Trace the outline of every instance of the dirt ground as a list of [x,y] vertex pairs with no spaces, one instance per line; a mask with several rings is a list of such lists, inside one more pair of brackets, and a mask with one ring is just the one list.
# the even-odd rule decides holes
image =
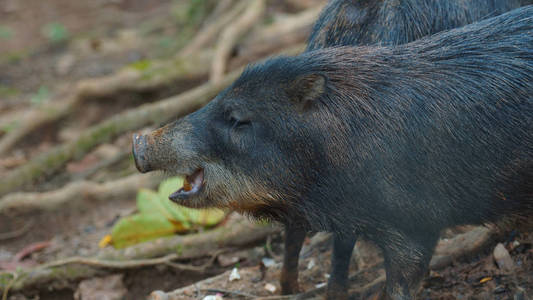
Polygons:
[[[418,293],[418,299],[528,299],[526,295],[532,295],[533,287],[531,283],[533,279],[533,236],[526,234],[510,237],[509,244],[516,245],[511,252],[512,257],[517,266],[514,272],[503,272],[499,270],[494,261],[492,254],[493,244],[487,247],[485,251],[478,254],[453,263],[445,268],[431,271],[430,275],[425,279]],[[231,270],[220,275],[179,291],[177,299],[200,299],[204,296],[217,294],[213,290],[221,291],[227,297],[238,299],[238,295],[229,293],[226,291],[236,291],[255,296],[270,296],[274,294],[267,289],[267,285],[274,285],[279,292],[278,280],[281,265],[278,260],[277,263],[263,271],[259,265],[240,272],[241,280],[229,281]],[[384,273],[382,266],[382,258],[378,249],[368,242],[359,241],[352,257],[350,273],[352,277],[350,287],[351,299],[365,299],[370,298],[382,288],[382,280]],[[318,240],[316,236],[307,241],[308,245],[302,250],[300,268],[300,283],[303,290],[308,291],[321,287],[327,282],[331,249],[330,240],[314,243],[313,239]],[[320,295],[316,296],[310,294],[309,299],[322,299]]]
[[[21,0],[0,0],[0,119],[8,120],[63,93],[79,79],[104,76],[130,65],[154,58],[169,58],[182,46],[184,37],[191,34],[180,21],[186,7],[183,1],[104,0],[84,1],[59,0],[49,1]],[[135,199],[118,199],[108,202],[88,200],[65,205],[58,211],[36,211],[12,214],[0,214],[0,269],[24,268],[70,256],[91,256],[99,251],[98,242],[107,234],[118,219],[135,211]],[[188,286],[199,281],[196,287],[183,290],[179,299],[198,299],[218,293],[226,299],[239,299],[280,294],[278,281],[282,249],[282,235],[275,234],[266,242],[232,253],[224,253],[204,272],[180,271],[167,266],[149,267],[116,273],[122,275],[120,289],[126,289],[122,299],[145,299],[153,290],[170,291]],[[533,232],[512,231],[474,256],[455,261],[445,268],[431,271],[418,294],[419,299],[533,299]],[[30,136],[17,146],[9,155],[0,157],[0,175],[22,165],[31,157],[76,134],[88,126],[106,118],[121,110],[155,100],[154,94],[120,99],[104,99],[86,105],[60,123],[39,129],[37,142]],[[99,161],[115,157],[129,147],[129,134],[91,152],[82,159],[71,163],[60,173],[26,189],[45,190],[56,188],[72,178],[90,179],[101,182],[136,172],[128,153],[99,171],[91,172],[91,168]],[[384,275],[379,252],[363,241],[358,246],[352,259],[351,274],[356,274],[351,285],[352,299],[362,299],[369,297],[381,288],[381,281],[374,281]],[[329,267],[330,241],[321,235],[307,239],[302,255],[300,281],[304,292],[323,286],[327,280]],[[49,287],[12,293],[7,299],[75,299],[75,292],[82,290],[82,284],[75,283],[56,289]],[[498,242],[502,242],[510,254],[515,266],[513,272],[503,271],[494,262],[493,251]],[[242,279],[229,282],[230,271],[237,266]],[[281,1],[272,1],[272,6],[287,5],[289,13],[293,7]],[[187,262],[195,265],[202,265],[208,258]],[[11,263],[16,256],[21,254],[25,257],[15,264]],[[369,289],[362,289],[372,282],[376,285]],[[3,234],[17,232],[13,237]],[[172,88],[164,93],[173,94]],[[103,278],[114,274],[110,271]]]

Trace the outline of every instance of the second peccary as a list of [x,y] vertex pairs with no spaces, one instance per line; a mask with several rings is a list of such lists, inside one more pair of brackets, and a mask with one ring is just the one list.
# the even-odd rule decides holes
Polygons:
[[[280,57],[247,69],[238,80],[203,108],[148,135],[134,137],[134,155],[138,169],[143,172],[159,169],[186,176],[190,186],[180,188],[169,198],[178,203],[192,207],[228,207],[259,218],[268,218],[283,221],[304,220],[309,229],[336,232],[334,256],[348,254],[357,236],[362,236],[374,242],[383,250],[387,276],[384,299],[411,299],[426,271],[441,229],[456,225],[495,222],[506,216],[530,216],[533,209],[533,5],[503,15],[396,47],[343,47],[312,51],[296,57]],[[346,296],[347,283],[333,280],[328,293],[329,300]],[[347,270],[345,265],[332,267]]]
[[525,5],[533,4],[533,0],[391,0],[330,0],[315,24],[308,42],[307,50],[314,50],[327,47],[365,45],[395,45],[407,43],[438,32],[460,27],[484,19],[496,16]]

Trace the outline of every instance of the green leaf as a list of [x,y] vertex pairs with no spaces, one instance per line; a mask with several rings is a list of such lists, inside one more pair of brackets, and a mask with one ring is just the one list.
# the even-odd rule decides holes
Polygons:
[[172,177],[165,180],[160,184],[158,192],[161,197],[162,198],[164,198],[168,199],[168,198],[172,193],[176,191],[183,186],[184,178],[182,177]]
[[191,226],[187,221],[187,217],[180,212],[179,207],[166,198],[161,197],[161,195],[151,190],[141,188],[137,196],[137,205],[138,209],[141,214],[151,214],[158,215],[162,218],[164,218],[171,222],[174,225],[177,232],[184,232],[189,230]]
[[173,214],[169,211],[167,207],[161,203],[159,194],[151,190],[145,189],[140,189],[137,196],[137,205],[138,209],[141,214],[156,214],[168,220],[173,220],[174,218]]
[[219,223],[224,219],[226,214],[223,210],[217,209],[195,209],[185,208],[188,212],[188,217],[190,223],[202,226],[209,227],[213,226]]
[[169,200],[168,196],[183,186],[184,179],[181,177],[173,177],[164,181],[160,184],[158,194],[159,192],[161,204],[166,207],[174,217],[172,220],[180,222],[189,228],[193,226],[191,224],[203,226],[212,226],[217,224],[224,219],[226,213],[218,209],[193,209],[178,205]]
[[158,192],[147,189],[140,189],[137,195],[137,205],[139,213],[131,216],[120,219],[113,228],[111,234],[111,243],[117,248],[121,248],[160,237],[171,235],[177,232],[186,232],[192,230],[194,225],[199,226],[208,227],[213,226],[221,222],[225,216],[225,212],[217,209],[193,209],[178,205],[169,200],[168,196],[183,185],[183,178],[177,177],[173,177],[168,179],[161,183]]
[[172,235],[177,230],[171,222],[157,214],[136,214],[121,219],[116,223],[112,230],[111,234],[113,246],[118,249],[157,238],[160,237]]
[[172,216],[171,220],[175,222],[181,223],[187,228],[191,227],[186,216],[181,209],[183,207],[176,204],[168,199],[169,195],[176,191],[183,186],[184,179],[181,177],[173,177],[168,179],[167,179],[160,184],[158,192],[159,196],[159,201],[161,205],[166,208],[166,209]]

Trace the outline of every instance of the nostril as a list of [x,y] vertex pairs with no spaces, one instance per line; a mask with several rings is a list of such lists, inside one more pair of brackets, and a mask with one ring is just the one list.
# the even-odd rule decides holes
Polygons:
[[139,171],[143,173],[150,171],[149,166],[147,162],[146,155],[146,139],[144,135],[133,134],[132,139],[132,151],[135,163],[136,166]]

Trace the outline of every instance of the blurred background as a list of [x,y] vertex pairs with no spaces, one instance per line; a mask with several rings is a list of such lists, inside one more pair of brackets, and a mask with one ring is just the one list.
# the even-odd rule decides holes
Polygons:
[[[217,211],[197,212],[170,206],[166,196],[182,181],[159,174],[139,174],[135,169],[131,154],[131,135],[135,132],[147,132],[196,109],[207,102],[236,77],[244,65],[274,54],[300,52],[312,26],[326,0],[106,0],[84,1],[58,0],[0,0],[0,299],[131,299],[143,299],[154,290],[171,290],[225,271],[240,262],[241,266],[254,265],[265,253],[256,254],[255,261],[246,254],[233,257],[213,256],[215,252],[231,244],[232,249],[264,244],[267,239],[280,240],[278,227],[252,224],[244,218]],[[204,233],[219,235],[219,227],[229,227],[232,233],[223,244],[205,243]],[[101,264],[109,260],[135,262],[133,266]],[[169,253],[179,257],[179,263],[192,267],[166,266],[166,261],[176,263],[176,257],[165,258]],[[154,239],[166,236],[162,245],[152,247]],[[176,252],[184,243],[190,245],[192,251]],[[164,257],[163,261],[137,261]],[[222,262],[212,263],[212,257],[221,258]],[[104,283],[111,285],[105,295]],[[182,241],[185,236],[192,236],[192,240]],[[97,261],[80,261],[82,257]]]
[[[215,210],[192,210],[172,204],[167,196],[183,184],[183,179],[158,173],[138,174],[131,153],[131,137],[134,132],[146,133],[198,109],[234,80],[245,65],[279,54],[295,55],[304,50],[307,37],[326,0],[103,0],[82,1],[61,0],[0,0],[0,300],[47,299],[145,299],[149,295],[151,300],[174,299],[282,299],[278,283],[283,251],[283,233],[278,225],[253,222],[235,213]],[[498,238],[505,241],[506,248],[494,243],[494,230],[483,227],[465,227],[447,231],[434,256],[431,272],[418,296],[426,299],[527,299],[527,291],[533,291],[533,254],[531,238],[514,232]],[[307,237],[300,258],[300,285],[307,299],[319,299],[329,275],[330,238],[326,233]],[[363,299],[379,290],[384,281],[383,260],[374,246],[358,240],[351,263],[351,294],[357,299]],[[466,255],[468,260],[457,260]]]

